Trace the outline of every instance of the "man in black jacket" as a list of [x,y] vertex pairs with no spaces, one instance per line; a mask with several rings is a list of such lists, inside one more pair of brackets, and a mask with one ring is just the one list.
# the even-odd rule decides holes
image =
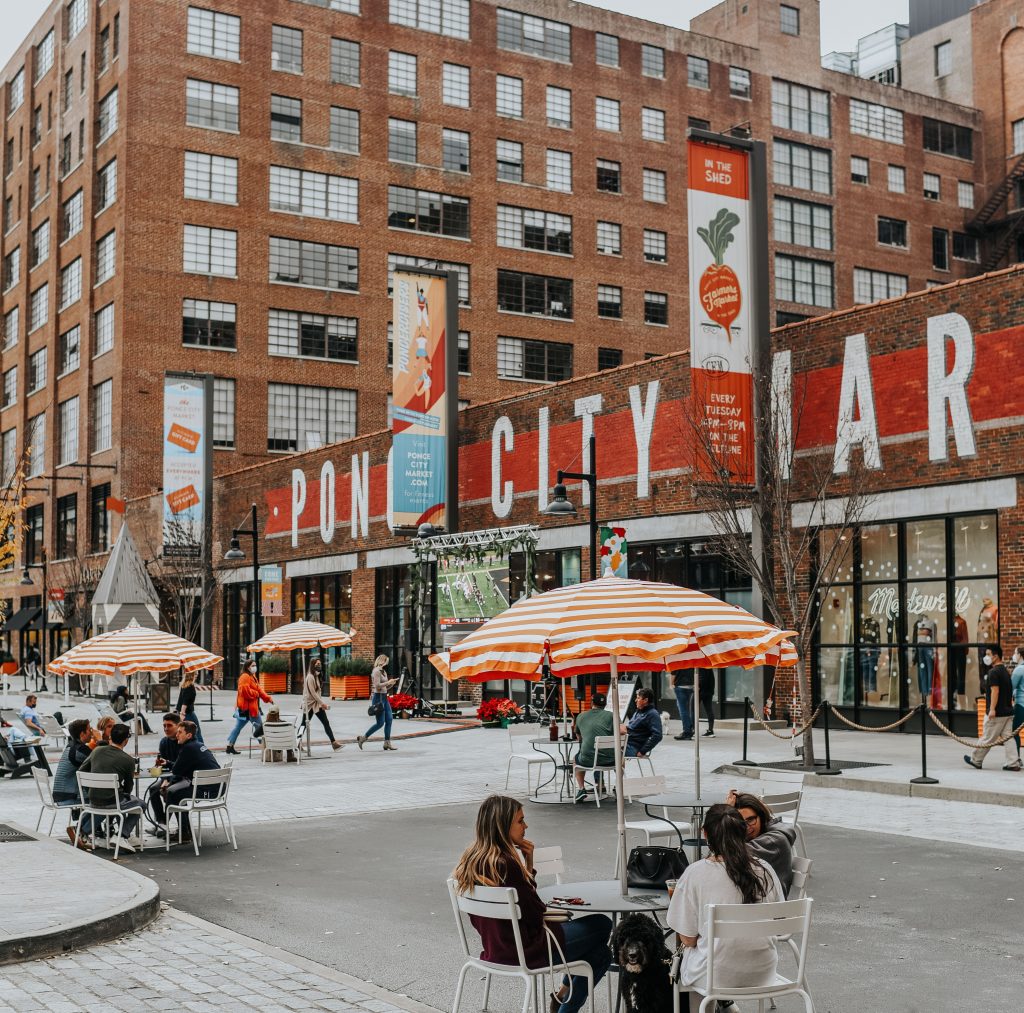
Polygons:
[[653,691],[642,686],[636,693],[636,710],[628,723],[621,726],[621,733],[628,736],[624,756],[648,757],[653,749],[661,740],[663,736],[661,717],[654,705]]
[[[197,727],[194,722],[186,721],[179,723],[177,734],[179,752],[170,772],[170,777],[163,781],[160,792],[154,794],[152,799],[154,814],[158,823],[165,824],[166,805],[178,804],[192,793],[192,777],[197,770],[208,770],[219,769],[220,765],[211,750],[196,740]],[[191,824],[179,817],[180,839],[183,843],[191,839]],[[167,833],[169,829],[165,828],[160,832]]]
[[181,747],[178,741],[177,735],[181,720],[178,714],[173,712],[167,712],[162,717],[164,735],[161,739],[158,748],[158,757],[155,765],[172,768],[179,755]]

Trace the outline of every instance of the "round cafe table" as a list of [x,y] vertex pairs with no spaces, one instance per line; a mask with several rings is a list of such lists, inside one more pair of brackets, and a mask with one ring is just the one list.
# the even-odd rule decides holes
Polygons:
[[[549,906],[573,911],[581,914],[594,913],[606,913],[617,917],[623,914],[666,911],[669,905],[668,891],[642,888],[629,888],[626,896],[622,895],[619,880],[606,881],[590,881],[555,884],[538,888],[538,895]],[[570,904],[553,898],[569,898],[583,900],[585,904]]]
[[[695,848],[699,858],[705,843],[700,833],[705,809],[715,803],[684,792],[664,792],[639,799],[648,817],[662,821],[671,827],[679,837],[681,846],[688,845]],[[692,813],[690,829],[691,837],[684,840],[676,824],[658,812],[652,812],[652,808],[668,809],[675,808],[691,809]]]
[[[528,740],[534,750],[550,758],[553,763],[553,769],[550,777],[536,788],[534,793],[529,796],[530,801],[545,804],[574,804],[576,789],[573,773],[574,769],[573,756],[579,744],[575,738],[565,739],[561,737],[554,741],[546,736]],[[553,783],[558,778],[558,794],[552,790],[542,795],[542,789]]]

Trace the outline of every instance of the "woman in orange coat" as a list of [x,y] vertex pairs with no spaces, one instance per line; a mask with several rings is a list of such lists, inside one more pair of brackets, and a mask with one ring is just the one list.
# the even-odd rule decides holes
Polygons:
[[259,714],[259,704],[261,700],[273,704],[273,698],[265,692],[259,684],[257,677],[257,662],[250,659],[239,679],[236,698],[235,725],[228,738],[226,753],[239,755],[239,751],[235,748],[235,743],[241,731],[249,721],[253,722],[253,734],[260,739],[261,725]]

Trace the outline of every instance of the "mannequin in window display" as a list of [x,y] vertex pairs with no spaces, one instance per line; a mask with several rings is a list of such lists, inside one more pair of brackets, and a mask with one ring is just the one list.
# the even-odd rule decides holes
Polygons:
[[920,697],[922,702],[927,702],[932,688],[932,683],[935,652],[935,644],[937,637],[937,627],[934,621],[922,614],[914,624],[913,641],[917,646],[915,652]]
[[962,614],[958,613],[954,617],[953,644],[950,648],[950,674],[949,685],[950,707],[955,710],[965,702],[958,698],[965,696],[966,684],[966,669],[969,635],[967,623]]
[[980,645],[978,649],[981,686],[985,685],[984,681],[991,666],[985,662],[984,658],[987,646],[998,643],[998,607],[988,595],[982,597],[982,604],[977,625],[977,643]]
[[862,619],[860,639],[860,662],[862,686],[862,691],[865,696],[865,701],[868,693],[873,693],[877,691],[877,673],[880,650],[879,646],[881,637],[879,623],[873,616],[868,616]]

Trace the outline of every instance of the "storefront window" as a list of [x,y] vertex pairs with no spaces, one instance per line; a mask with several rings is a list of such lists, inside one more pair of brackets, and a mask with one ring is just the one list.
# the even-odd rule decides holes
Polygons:
[[[322,623],[347,632],[351,627],[351,572],[293,578],[291,582],[292,603],[291,612],[293,621],[302,619]],[[319,649],[325,675],[329,670],[329,665],[335,658],[351,656],[351,646],[338,648]],[[302,663],[301,653],[293,652],[293,672],[299,671]]]
[[995,535],[995,519],[990,515],[956,518],[953,523],[952,546],[955,559],[955,572],[958,577],[971,577],[997,573],[997,541]]
[[252,642],[252,634],[251,583],[230,583],[223,587],[223,633],[224,655],[223,667],[225,688],[235,688],[241,669],[241,664],[245,654],[245,646]]
[[907,578],[932,579],[945,576],[946,572],[945,546],[946,520],[912,522],[906,526]]
[[[540,593],[556,588],[580,583],[581,563],[581,549],[565,549],[539,552],[535,556],[535,568],[534,579]],[[525,577],[526,553],[516,552],[511,554],[509,564],[510,599],[513,603],[523,596],[526,590]]]
[[897,580],[899,571],[898,554],[898,538],[899,524],[882,524],[862,527],[860,533],[861,577],[865,581]]

